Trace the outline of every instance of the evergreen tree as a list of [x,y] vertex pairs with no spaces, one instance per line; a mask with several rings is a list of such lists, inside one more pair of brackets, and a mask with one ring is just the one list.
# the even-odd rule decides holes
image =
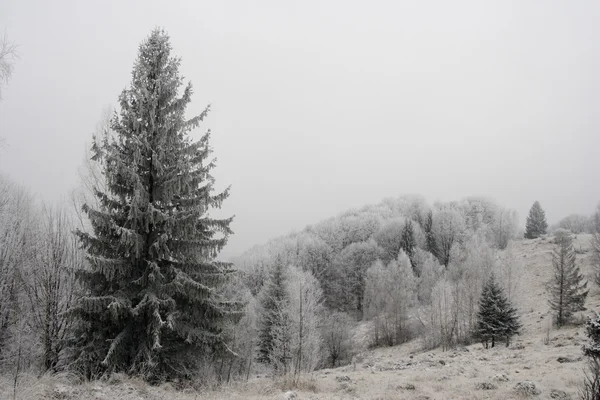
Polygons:
[[415,258],[416,242],[412,220],[407,220],[403,228],[401,238],[401,249],[405,252],[409,259],[413,271],[418,277],[418,272],[416,266]]
[[258,300],[259,304],[258,317],[258,353],[257,360],[262,363],[269,364],[272,362],[272,358],[276,343],[281,333],[287,331],[287,317],[284,311],[289,300],[286,292],[285,269],[283,262],[278,258],[271,269],[269,279],[259,294]]
[[589,339],[588,343],[583,346],[583,351],[588,359],[588,363],[580,398],[587,400],[600,400],[600,314],[596,313],[594,318],[589,318],[586,325],[586,333]]
[[554,279],[549,283],[548,288],[550,295],[549,304],[552,310],[556,311],[556,322],[559,327],[567,323],[572,314],[575,312],[583,310],[584,303],[588,293],[587,287],[587,283],[576,264],[576,255],[573,246],[570,232],[560,229],[555,232],[555,239],[556,245],[552,255],[552,262],[554,270]]
[[479,302],[479,309],[477,317],[477,324],[474,336],[483,342],[487,349],[489,341],[491,341],[491,347],[494,347],[496,339],[505,338],[507,347],[512,336],[519,333],[521,327],[516,310],[509,302],[502,289],[498,284],[493,275],[484,286]]
[[433,212],[430,210],[427,215],[424,225],[424,229],[426,238],[426,250],[430,253],[439,258],[438,256],[439,254],[434,232],[433,231]]
[[229,189],[215,195],[211,171],[216,164],[210,158],[209,131],[196,143],[188,135],[206,116],[208,109],[189,120],[184,116],[193,91],[189,82],[179,94],[184,79],[179,75],[180,60],[171,56],[169,37],[157,28],[141,45],[132,73],[131,86],[120,95],[120,113],[114,115],[110,124],[115,136],[93,141],[93,159],[102,165],[108,191],[95,190],[100,207],[83,206],[93,229],[92,233],[77,231],[78,236],[87,253],[90,269],[80,272],[79,278],[87,293],[71,311],[79,322],[75,338],[76,364],[88,378],[100,374],[120,371],[140,375],[151,381],[189,377],[206,357],[214,357],[226,351],[222,330],[228,319],[239,315],[240,303],[227,301],[219,292],[231,270],[231,264],[216,261],[215,257],[227,241],[231,219],[214,219],[209,214],[210,209],[219,208],[229,194]]
[[547,233],[548,224],[547,223],[545,213],[538,201],[535,201],[531,208],[528,216],[526,222],[526,227],[525,238],[530,239],[534,239],[539,237]]

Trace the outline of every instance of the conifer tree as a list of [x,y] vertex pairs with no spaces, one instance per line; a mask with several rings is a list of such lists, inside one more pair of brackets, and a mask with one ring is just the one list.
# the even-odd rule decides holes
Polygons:
[[525,238],[530,239],[534,239],[539,237],[547,233],[548,225],[546,219],[545,212],[538,201],[535,201],[531,208],[528,216],[526,222],[526,227]]
[[572,314],[583,309],[584,303],[588,293],[587,287],[587,283],[576,264],[576,254],[574,249],[570,232],[563,229],[558,229],[555,233],[555,239],[556,245],[552,255],[552,263],[554,270],[554,277],[547,287],[550,293],[549,306],[555,311],[557,325],[560,327],[567,323]]
[[403,228],[401,238],[401,249],[405,252],[409,259],[413,271],[418,277],[418,272],[416,268],[415,255],[416,246],[416,242],[412,220],[407,220]]
[[100,207],[82,206],[92,225],[92,232],[77,231],[78,236],[87,253],[90,269],[80,272],[79,279],[87,293],[70,312],[78,321],[75,342],[75,363],[88,378],[109,372],[123,372],[139,375],[150,381],[191,377],[198,366],[208,357],[214,357],[227,351],[222,332],[226,321],[239,315],[240,304],[226,300],[219,292],[231,270],[231,265],[215,259],[232,232],[229,227],[232,218],[216,219],[209,215],[210,209],[219,208],[229,194],[229,189],[214,194],[212,172],[216,161],[210,160],[209,131],[198,141],[192,141],[190,133],[206,116],[208,107],[199,115],[187,120],[184,114],[193,92],[190,82],[185,86],[179,73],[180,59],[172,57],[169,36],[157,28],[140,46],[130,85],[119,97],[120,113],[114,115],[110,125],[115,134],[93,142],[93,159],[101,164],[106,181],[107,191],[95,190]]
[[491,340],[491,347],[495,346],[496,339],[505,338],[507,347],[512,336],[519,333],[521,327],[516,310],[509,302],[502,289],[498,284],[493,275],[484,286],[480,299],[477,324],[474,336],[483,342],[486,348],[488,348],[488,344]]
[[439,253],[438,248],[433,230],[433,212],[430,210],[427,215],[424,225],[424,229],[426,238],[426,250],[430,253],[437,257],[438,257]]
[[286,326],[288,322],[284,311],[289,300],[286,292],[285,269],[283,262],[278,258],[271,269],[269,279],[259,294],[258,300],[259,304],[258,328],[258,341],[257,345],[258,351],[257,360],[262,363],[271,364],[273,353],[278,337],[282,332],[287,330]]
[[580,398],[586,400],[600,400],[600,314],[596,313],[595,314],[594,318],[589,318],[586,325],[586,333],[588,337],[588,343],[584,344],[583,351],[587,358],[588,364],[585,372],[585,376]]

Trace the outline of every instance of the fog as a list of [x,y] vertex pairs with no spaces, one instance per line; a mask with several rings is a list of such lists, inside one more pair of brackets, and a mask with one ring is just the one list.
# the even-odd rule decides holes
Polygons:
[[4,0],[0,1],[0,30],[19,46],[20,57],[0,103],[0,135],[7,145],[0,151],[0,172],[29,188],[46,202],[64,199],[77,184],[77,170],[105,108],[117,105],[118,94],[127,86],[139,43],[158,25],[170,34],[175,54],[182,58],[182,73],[196,87],[190,111],[198,113],[210,102],[213,109],[195,136],[210,128],[218,164],[214,174],[219,189],[231,185],[231,197],[224,203],[223,215],[235,214],[232,237],[222,256],[233,257],[252,245],[344,211],[392,196],[410,193],[423,194],[429,201],[458,199],[470,195],[486,196],[518,211],[523,221],[534,199],[540,201],[551,223],[570,213],[591,213],[600,198],[598,179],[600,139],[600,40],[600,3],[593,1],[430,1],[326,1],[236,1],[218,2],[106,1],[102,2]]

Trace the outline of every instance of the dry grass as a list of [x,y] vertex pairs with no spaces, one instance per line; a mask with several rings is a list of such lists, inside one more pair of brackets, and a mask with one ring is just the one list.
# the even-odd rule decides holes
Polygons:
[[[420,351],[422,347],[418,339],[397,347],[362,351],[351,365],[334,369],[321,370],[303,378],[296,384],[288,380],[274,380],[267,378],[253,378],[247,383],[237,383],[214,390],[196,391],[176,391],[169,385],[151,387],[138,380],[122,377],[113,381],[76,384],[67,375],[42,377],[24,376],[20,381],[17,400],[68,400],[83,399],[106,400],[119,399],[128,400],[283,399],[285,391],[294,390],[300,399],[376,399],[385,400],[408,399],[520,399],[528,397],[514,389],[518,382],[532,381],[540,393],[533,398],[550,398],[551,390],[564,391],[574,399],[578,397],[578,389],[582,380],[584,363],[580,348],[585,338],[583,326],[573,326],[557,330],[548,328],[551,318],[544,285],[551,277],[551,253],[552,243],[548,240],[539,239],[516,243],[515,250],[524,263],[523,281],[527,286],[522,288],[518,306],[521,312],[524,331],[509,348],[501,346],[487,351],[479,344],[444,352],[440,350]],[[584,275],[592,276],[589,235],[578,235],[576,245],[580,252],[576,257]],[[12,385],[8,377],[0,378],[0,399],[12,399]],[[590,279],[591,290],[587,305],[589,309],[600,309],[600,291],[594,288]],[[568,359],[568,362],[557,362],[560,357]]]

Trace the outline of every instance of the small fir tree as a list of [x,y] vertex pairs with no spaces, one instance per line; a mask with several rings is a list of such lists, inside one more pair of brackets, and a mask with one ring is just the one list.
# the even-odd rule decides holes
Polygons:
[[495,346],[496,339],[504,338],[508,347],[511,337],[519,333],[521,326],[516,310],[510,303],[505,295],[503,290],[492,275],[484,287],[479,302],[479,308],[476,328],[474,336],[482,341],[486,349],[491,340],[491,348]]
[[227,241],[231,219],[215,219],[208,214],[211,209],[220,207],[230,190],[214,194],[211,172],[215,165],[210,159],[209,131],[196,143],[188,135],[206,116],[208,108],[188,121],[184,115],[192,94],[192,86],[188,83],[179,94],[184,79],[178,74],[180,60],[172,56],[168,35],[157,29],[141,45],[132,73],[131,86],[120,95],[120,112],[113,117],[111,125],[115,135],[93,142],[93,159],[102,165],[108,191],[95,190],[100,207],[83,206],[94,232],[76,232],[86,251],[90,269],[80,272],[79,279],[87,293],[71,311],[79,323],[74,341],[76,364],[88,378],[104,373],[121,372],[140,375],[151,381],[179,378],[190,378],[206,358],[219,356],[227,350],[222,331],[228,318],[239,315],[240,303],[227,301],[219,292],[231,269],[231,264],[219,262],[214,259]]
[[548,225],[546,219],[545,212],[538,201],[535,201],[531,208],[528,216],[526,222],[526,227],[525,238],[530,239],[534,239],[539,237],[547,233]]
[[567,323],[572,314],[583,309],[585,300],[588,294],[587,283],[576,264],[576,254],[574,249],[570,232],[560,229],[555,232],[555,239],[556,245],[553,251],[552,258],[552,263],[554,270],[554,276],[548,287],[550,295],[549,304],[551,308],[556,314],[556,323],[560,327]]

